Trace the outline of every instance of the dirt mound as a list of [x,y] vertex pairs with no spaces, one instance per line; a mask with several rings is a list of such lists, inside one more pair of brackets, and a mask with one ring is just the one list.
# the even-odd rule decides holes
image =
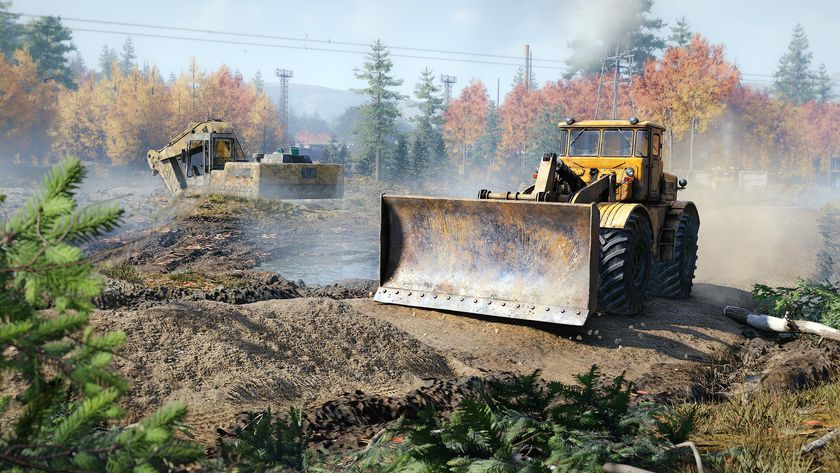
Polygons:
[[423,384],[422,378],[452,378],[453,373],[445,357],[394,326],[363,315],[344,302],[319,297],[269,301],[239,306],[203,301],[174,303],[140,310],[95,312],[91,320],[99,330],[124,330],[129,339],[116,365],[132,382],[132,394],[126,397],[130,422],[167,402],[182,400],[189,404],[191,422],[201,440],[212,441],[214,427],[226,425],[242,410],[255,411],[270,406],[276,410],[292,405],[322,403],[345,392],[365,390],[377,395],[402,394]]
[[240,274],[235,286],[217,285],[207,290],[195,287],[185,287],[174,285],[149,287],[139,283],[134,283],[116,279],[108,279],[102,295],[95,301],[98,308],[103,309],[136,308],[144,308],[177,301],[196,301],[205,300],[235,304],[247,304],[269,300],[305,297],[326,297],[334,299],[346,299],[368,297],[376,290],[377,284],[375,280],[346,280],[327,286],[307,286],[303,281],[291,282],[274,273],[246,272]]

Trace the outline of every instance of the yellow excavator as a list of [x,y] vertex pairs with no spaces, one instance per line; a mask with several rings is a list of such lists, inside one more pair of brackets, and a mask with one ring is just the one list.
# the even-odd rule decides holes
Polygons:
[[641,312],[647,294],[678,298],[690,296],[697,260],[699,214],[693,202],[677,200],[677,191],[686,188],[686,181],[664,171],[661,154],[664,126],[634,118],[627,120],[597,120],[576,122],[572,117],[557,125],[561,144],[557,152],[542,155],[534,184],[517,192],[479,191],[478,200],[386,195],[381,196],[380,285],[373,299],[385,303],[580,326],[596,311],[630,315]]
[[280,151],[269,154],[256,154],[249,160],[246,156],[233,128],[229,123],[216,119],[209,119],[198,123],[194,122],[172,138],[165,147],[147,152],[147,161],[154,174],[159,174],[172,194],[178,196],[187,193],[215,193],[254,198],[283,199],[341,199],[344,192],[344,171],[342,165],[334,164],[313,163],[308,156],[299,154],[298,149],[293,147],[288,154]]

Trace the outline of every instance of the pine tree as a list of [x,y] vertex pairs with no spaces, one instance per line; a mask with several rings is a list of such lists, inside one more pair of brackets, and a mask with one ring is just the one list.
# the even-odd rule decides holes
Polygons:
[[69,61],[65,54],[76,49],[72,42],[71,30],[63,26],[59,17],[51,16],[46,16],[31,21],[25,25],[24,41],[29,50],[30,55],[37,61],[39,78],[43,81],[54,81],[63,85],[68,88],[75,89],[75,84],[73,78],[73,73],[69,66]]
[[[126,381],[109,366],[115,351],[124,343],[125,334],[121,332],[96,333],[87,321],[93,298],[101,293],[102,281],[77,245],[91,241],[116,227],[123,212],[117,204],[101,204],[79,208],[73,195],[85,174],[79,160],[66,160],[56,165],[45,178],[43,186],[8,220],[0,223],[0,372],[5,379],[18,378],[23,386],[15,395],[0,397],[0,411],[10,422],[0,435],[0,469],[7,471],[159,471],[191,463],[204,453],[198,445],[173,437],[187,413],[183,402],[167,406],[127,428],[102,428],[123,414],[116,400],[129,389]],[[51,312],[40,311],[51,306]]]
[[414,94],[419,101],[418,106],[421,112],[419,116],[413,118],[413,121],[419,125],[425,125],[429,128],[439,127],[442,123],[441,113],[444,105],[444,100],[440,93],[440,88],[435,85],[435,77],[433,72],[428,68],[424,68],[421,72],[421,76],[415,87]]
[[605,10],[591,13],[598,16],[601,27],[597,33],[602,35],[594,41],[588,37],[579,37],[569,43],[572,53],[566,61],[568,67],[566,77],[572,77],[578,74],[597,74],[600,70],[604,54],[613,55],[617,48],[620,52],[629,51],[634,57],[635,72],[639,72],[647,60],[653,57],[666,46],[666,42],[658,34],[665,24],[661,19],[649,17],[654,0],[612,0],[608,2],[591,2],[590,5]]
[[346,143],[342,142],[338,145],[335,157],[335,162],[338,164],[346,164],[350,156],[350,152]]
[[264,80],[260,71],[258,70],[255,75],[253,79],[253,83],[258,93],[259,92],[263,92],[264,90],[264,84],[265,86]]
[[561,145],[559,139],[561,135],[557,131],[557,124],[563,120],[564,116],[564,111],[561,107],[555,106],[544,107],[535,118],[534,122],[530,124],[527,134],[528,138],[526,142],[526,171],[530,172],[538,167],[540,159],[545,152],[558,152]]
[[121,71],[125,74],[129,73],[136,66],[136,62],[137,58],[131,37],[128,37],[123,45],[123,50],[120,56],[119,64]]
[[406,135],[402,133],[398,133],[393,147],[386,163],[386,168],[385,175],[388,180],[392,182],[396,182],[404,180],[408,167],[409,159],[408,140]]
[[330,141],[324,148],[322,156],[321,161],[325,163],[331,163],[335,162],[337,153],[337,141],[334,135],[331,135]]
[[670,29],[672,33],[669,40],[672,45],[678,47],[683,47],[689,44],[693,35],[688,22],[685,16],[681,16],[677,21],[676,25]]
[[99,60],[100,72],[104,78],[110,79],[112,75],[112,70],[114,66],[118,61],[118,57],[116,51],[105,44],[100,53]]
[[[517,84],[524,83],[524,66],[519,66],[511,84],[514,88]],[[534,71],[531,69],[530,77],[530,81],[528,86],[530,90],[535,90],[539,88]]]
[[368,88],[354,90],[368,97],[368,102],[360,107],[360,116],[355,132],[360,139],[360,153],[367,161],[373,157],[374,165],[371,170],[375,172],[377,161],[382,162],[388,147],[386,139],[396,133],[396,120],[399,116],[398,102],[405,97],[392,88],[402,85],[403,81],[392,77],[390,73],[393,66],[388,49],[379,39],[371,47],[371,52],[368,54],[362,70],[355,70],[356,78],[367,82]]
[[410,152],[409,166],[408,166],[405,174],[407,179],[417,182],[422,180],[426,175],[429,164],[429,160],[430,150],[428,145],[421,133],[414,133],[411,145]]
[[814,90],[815,98],[821,103],[825,103],[833,99],[835,95],[832,86],[832,78],[828,73],[825,64],[821,64],[814,76]]
[[812,57],[809,47],[807,36],[801,24],[797,24],[794,29],[793,34],[786,53],[781,57],[778,68],[775,74],[774,91],[779,98],[801,105],[815,98],[814,76],[810,69]]
[[[443,121],[442,113],[444,104],[444,100],[440,93],[440,88],[436,86],[434,73],[428,68],[424,68],[421,72],[421,76],[415,87],[415,96],[419,102],[418,107],[421,113],[412,119],[416,125],[414,133],[414,138],[411,143],[409,174],[411,178],[418,179],[425,175],[430,162],[431,144],[441,139],[442,133],[441,128]],[[422,157],[419,153],[425,153]]]
[[21,15],[10,13],[11,1],[0,1],[0,53],[11,59],[13,52],[20,47],[24,28],[22,25],[17,22]]
[[87,72],[87,68],[85,64],[84,60],[80,53],[77,50],[71,58],[68,65],[74,76],[74,81],[80,82]]
[[497,153],[499,144],[501,137],[501,130],[499,125],[500,117],[498,108],[494,102],[490,100],[489,104],[485,131],[483,135],[479,140],[479,154],[490,161],[495,160]]

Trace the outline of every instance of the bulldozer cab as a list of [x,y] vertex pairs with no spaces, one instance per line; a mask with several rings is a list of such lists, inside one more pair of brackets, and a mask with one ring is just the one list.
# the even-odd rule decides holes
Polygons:
[[561,148],[558,154],[584,182],[588,184],[606,175],[615,174],[618,185],[617,201],[654,201],[659,199],[660,181],[663,171],[661,156],[661,144],[664,127],[653,122],[632,119],[628,121],[618,120],[596,120],[576,122],[572,118],[558,125],[559,129]]

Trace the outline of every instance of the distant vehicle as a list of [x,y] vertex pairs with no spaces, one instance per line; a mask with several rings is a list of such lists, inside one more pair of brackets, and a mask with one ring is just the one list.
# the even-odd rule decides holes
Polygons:
[[170,192],[176,196],[186,193],[215,193],[253,198],[284,199],[338,199],[344,196],[344,169],[342,165],[314,163],[308,156],[299,154],[298,148],[292,148],[288,154],[281,149],[274,153],[253,155],[251,161],[247,158],[232,126],[221,120],[209,119],[202,122],[192,123],[169,141],[163,148],[147,152],[148,164],[155,174],[160,174]]

